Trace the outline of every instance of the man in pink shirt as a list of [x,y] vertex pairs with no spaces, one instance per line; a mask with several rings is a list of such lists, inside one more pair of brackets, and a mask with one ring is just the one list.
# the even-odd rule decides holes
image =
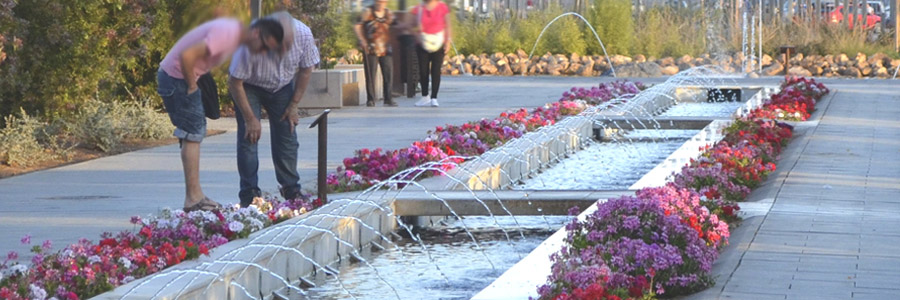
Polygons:
[[247,28],[237,19],[220,18],[202,24],[181,37],[162,61],[158,73],[158,93],[162,98],[171,121],[176,128],[173,134],[179,139],[181,146],[181,156],[186,186],[184,205],[185,211],[202,210],[210,210],[221,208],[220,204],[206,197],[199,184],[199,165],[200,145],[206,133],[206,121],[200,94],[197,84],[197,78],[226,61],[242,43],[252,52],[262,52],[271,49],[280,49],[284,30],[278,22],[270,20],[259,20]]

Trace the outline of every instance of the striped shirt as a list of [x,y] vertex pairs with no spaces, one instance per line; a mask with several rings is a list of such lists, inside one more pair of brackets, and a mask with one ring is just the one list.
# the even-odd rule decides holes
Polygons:
[[272,54],[264,52],[252,54],[246,46],[242,46],[234,53],[229,70],[230,76],[273,93],[290,84],[299,68],[312,67],[319,63],[319,51],[315,44],[314,38],[309,27],[298,20],[293,20],[295,26],[293,43],[289,50],[283,55]]

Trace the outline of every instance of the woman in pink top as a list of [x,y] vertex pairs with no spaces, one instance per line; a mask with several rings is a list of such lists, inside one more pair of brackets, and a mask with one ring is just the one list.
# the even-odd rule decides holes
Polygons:
[[[440,0],[424,0],[423,4],[415,7],[410,11],[419,26],[418,42],[419,46],[417,50],[419,60],[421,89],[423,98],[414,105],[437,107],[438,103],[437,97],[440,85],[441,69],[445,55],[449,50],[449,44],[451,40],[451,31],[449,17],[450,11],[448,6]],[[429,74],[431,78],[431,92],[429,97]]]
[[240,44],[246,44],[253,52],[261,52],[267,49],[280,49],[284,30],[278,22],[270,20],[257,21],[249,29],[236,19],[219,18],[202,24],[192,30],[179,39],[160,64],[158,75],[158,90],[171,121],[176,128],[174,134],[181,143],[181,156],[186,186],[184,205],[184,211],[219,209],[221,205],[206,197],[199,184],[199,146],[206,134],[206,121],[200,92],[197,85],[197,79],[230,58]]

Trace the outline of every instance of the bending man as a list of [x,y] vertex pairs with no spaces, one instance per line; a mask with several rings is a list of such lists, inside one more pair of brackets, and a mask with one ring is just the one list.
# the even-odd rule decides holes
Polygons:
[[309,27],[285,12],[278,12],[261,20],[274,20],[283,25],[285,37],[283,47],[267,53],[255,53],[248,47],[241,47],[234,54],[230,68],[229,88],[235,104],[236,118],[238,123],[237,148],[237,161],[240,178],[240,189],[239,196],[242,207],[250,206],[254,198],[262,195],[258,185],[258,174],[259,164],[257,143],[261,135],[261,109],[264,107],[269,117],[272,156],[277,180],[281,187],[280,192],[285,199],[295,199],[303,197],[300,190],[297,162],[299,144],[294,130],[299,121],[298,106],[306,89],[314,66],[319,63],[319,54]]

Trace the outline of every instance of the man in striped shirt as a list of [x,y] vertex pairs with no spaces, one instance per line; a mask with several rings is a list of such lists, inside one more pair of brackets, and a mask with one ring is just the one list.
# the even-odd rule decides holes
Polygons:
[[319,54],[310,28],[286,12],[279,12],[266,17],[280,22],[284,30],[283,48],[278,51],[270,51],[266,53],[254,53],[245,47],[238,48],[233,57],[230,68],[229,88],[234,101],[238,126],[237,145],[237,160],[240,179],[240,189],[239,196],[242,208],[249,206],[255,197],[262,196],[258,185],[258,169],[259,165],[257,143],[261,134],[261,108],[265,108],[269,118],[272,153],[277,180],[281,187],[280,192],[285,199],[294,199],[301,198],[297,161],[299,144],[294,129],[299,121],[298,106],[306,89],[313,69],[319,62]]

